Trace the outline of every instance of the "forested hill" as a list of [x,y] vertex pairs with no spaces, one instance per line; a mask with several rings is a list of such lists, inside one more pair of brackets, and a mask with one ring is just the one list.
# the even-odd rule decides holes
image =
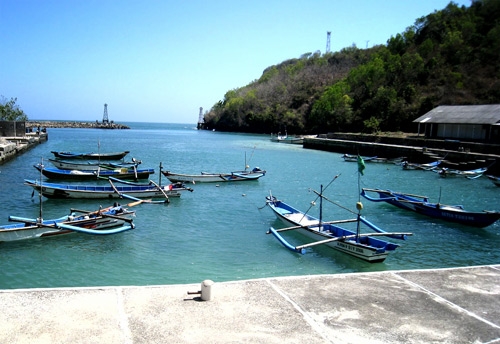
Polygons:
[[369,49],[359,49],[353,46],[334,53],[308,53],[296,59],[291,59],[266,69],[260,78],[246,86],[228,91],[223,100],[214,105],[205,115],[205,128],[211,130],[262,133],[282,132],[306,134],[344,131],[361,132],[392,131],[415,131],[411,121],[439,105],[490,104],[500,102],[500,0],[474,0],[470,7],[460,7],[452,2],[444,9],[420,18],[403,32],[389,38],[386,45],[376,46]]

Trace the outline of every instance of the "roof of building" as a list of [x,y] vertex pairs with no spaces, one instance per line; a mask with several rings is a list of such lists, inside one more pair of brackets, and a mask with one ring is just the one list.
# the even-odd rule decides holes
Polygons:
[[413,121],[415,123],[435,123],[458,124],[481,124],[500,125],[500,104],[494,104],[492,105],[473,105],[451,106],[439,106]]

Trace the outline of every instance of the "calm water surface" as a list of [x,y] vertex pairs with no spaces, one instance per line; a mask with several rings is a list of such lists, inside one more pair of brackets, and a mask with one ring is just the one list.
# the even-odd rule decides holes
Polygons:
[[[221,172],[243,169],[246,161],[251,168],[257,166],[268,171],[267,175],[259,180],[232,184],[195,184],[193,193],[185,193],[167,205],[136,205],[136,229],[113,236],[94,236],[79,234],[9,243],[0,243],[0,289],[16,288],[139,285],[195,283],[205,279],[225,281],[277,276],[451,267],[500,263],[500,223],[481,230],[435,220],[407,212],[386,204],[372,203],[363,199],[363,215],[385,230],[415,233],[405,241],[394,241],[402,245],[382,263],[371,264],[327,248],[308,249],[307,255],[299,255],[284,249],[274,237],[265,234],[269,226],[282,226],[265,204],[265,196],[271,192],[280,199],[302,210],[308,209],[317,196],[310,190],[319,190],[322,184],[326,186],[335,175],[341,175],[326,189],[325,196],[353,210],[358,197],[356,164],[342,161],[341,154],[304,149],[300,146],[272,143],[268,136],[200,131],[194,130],[194,125],[127,123],[133,129],[118,131],[83,129],[48,129],[49,140],[12,161],[0,166],[0,183],[3,196],[0,200],[0,221],[7,225],[9,215],[36,218],[39,211],[38,195],[32,196],[32,188],[23,185],[23,180],[40,178],[33,166],[43,158],[52,158],[51,150],[84,151],[97,151],[99,141],[101,152],[130,151],[128,158],[134,157],[143,161],[142,168],[156,168],[153,180],[159,181],[158,167],[161,161],[165,169],[178,173]],[[476,180],[439,178],[437,174],[421,171],[404,171],[396,165],[368,164],[360,187],[390,189],[429,196],[435,202],[441,197],[441,203],[464,205],[468,210],[500,210],[500,189],[484,177]],[[94,210],[99,206],[111,206],[109,201],[57,200],[43,199],[44,218],[55,218],[67,213],[70,208]],[[330,204],[324,204],[324,220],[353,217],[348,212]],[[303,243],[305,238],[292,233],[286,237],[295,244]],[[318,216],[318,206],[311,208],[310,214]]]

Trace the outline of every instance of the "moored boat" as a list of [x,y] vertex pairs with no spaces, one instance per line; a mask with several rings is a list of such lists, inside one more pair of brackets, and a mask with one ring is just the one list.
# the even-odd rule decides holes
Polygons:
[[299,137],[284,135],[286,136],[277,135],[279,136],[272,136],[270,140],[273,142],[285,143],[292,144],[303,144],[304,140],[304,138],[299,136]]
[[54,156],[58,158],[71,159],[79,159],[100,160],[98,159],[105,160],[119,160],[126,156],[129,152],[129,151],[109,153],[101,153],[87,152],[83,153],[79,152],[72,152],[54,151],[50,151]]
[[439,166],[441,162],[443,161],[439,160],[429,163],[423,164],[415,163],[411,163],[407,161],[403,161],[401,164],[403,169],[406,170],[426,170],[428,171],[433,170]]
[[237,171],[226,173],[209,173],[203,172],[198,175],[194,175],[173,173],[169,171],[161,171],[171,182],[196,183],[219,182],[224,182],[245,181],[256,180],[265,175],[267,172],[257,167],[252,170]]
[[65,161],[64,160],[48,159],[54,166],[55,168],[63,170],[75,170],[88,171],[109,170],[113,170],[125,168],[129,169],[134,167],[137,168],[141,163],[141,161],[135,161],[135,159],[130,162],[113,163],[107,162],[82,162],[78,163]]
[[[372,263],[384,261],[390,252],[395,250],[399,245],[375,238],[373,236],[388,236],[400,239],[405,239],[407,235],[411,235],[411,233],[389,233],[385,232],[367,220],[358,213],[357,218],[352,219],[323,222],[319,219],[302,212],[283,202],[272,196],[268,196],[266,204],[271,208],[277,217],[285,224],[292,227],[277,229],[271,227],[268,233],[272,233],[283,245],[294,252],[305,253],[305,248],[320,245],[326,245],[337,250]],[[317,241],[312,243],[299,246],[293,246],[280,235],[282,231],[294,230]],[[366,225],[371,229],[376,231],[376,233],[361,234],[356,230],[350,230],[337,226],[336,224],[355,223],[358,227],[362,224]]]
[[[500,212],[492,211],[472,212],[466,211],[462,205],[446,205],[438,203],[430,203],[428,197],[391,191],[392,190],[369,189],[363,188],[361,194],[362,196],[371,201],[376,202],[385,202],[406,210],[410,210],[420,214],[448,221],[475,227],[487,227],[500,219]],[[368,196],[365,192],[373,192],[378,193],[379,198]]]
[[107,235],[119,233],[134,228],[132,217],[135,216],[135,211],[131,211],[119,205],[96,211],[86,211],[71,209],[71,214],[53,220],[33,219],[11,216],[9,217],[9,221],[15,221],[20,223],[0,226],[0,242],[13,241],[45,237],[78,232],[96,235]]
[[444,178],[447,177],[459,176],[464,177],[471,179],[474,179],[482,176],[482,175],[489,169],[485,167],[472,170],[460,170],[443,167],[443,168],[432,170],[439,174],[439,176]]
[[46,177],[52,179],[79,180],[96,180],[96,179],[112,177],[120,179],[147,179],[152,174],[154,174],[154,169],[146,169],[126,168],[119,168],[112,170],[84,171],[86,170],[63,170],[59,169],[43,167],[39,164],[33,166],[42,173]]
[[[375,156],[371,157],[367,157],[363,156],[361,157],[365,163],[369,162],[374,163],[382,163],[395,164],[399,164],[403,161],[404,157],[390,158],[384,158]],[[357,162],[358,160],[358,156],[345,153],[347,154],[342,154],[342,158],[347,162]]]
[[85,185],[63,184],[50,183],[44,182],[42,186],[38,181],[26,180],[24,184],[33,187],[36,191],[41,192],[44,197],[51,198],[89,199],[127,198],[135,200],[153,198],[159,198],[180,197],[182,191],[194,191],[190,188],[186,188],[183,184],[175,184],[160,186],[155,183],[140,185],[129,183],[122,185],[115,185],[110,182],[111,185]]

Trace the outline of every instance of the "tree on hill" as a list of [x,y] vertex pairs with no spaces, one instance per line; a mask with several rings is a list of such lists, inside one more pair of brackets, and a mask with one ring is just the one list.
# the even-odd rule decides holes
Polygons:
[[439,105],[486,104],[500,102],[500,0],[476,0],[468,7],[456,5],[452,2],[443,9],[420,18],[403,32],[389,38],[386,45],[375,46],[369,49],[359,49],[354,46],[323,55],[319,52],[303,54],[300,58],[288,60],[266,69],[260,78],[246,86],[229,91],[205,116],[205,128],[215,130],[267,133],[275,132],[302,133],[315,133],[339,131],[414,131],[412,120]]

